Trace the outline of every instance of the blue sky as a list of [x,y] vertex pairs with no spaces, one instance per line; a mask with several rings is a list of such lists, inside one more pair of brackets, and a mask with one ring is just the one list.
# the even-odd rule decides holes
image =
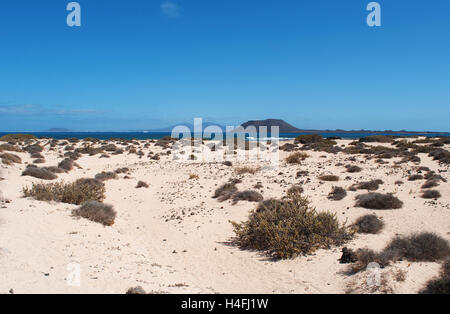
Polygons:
[[380,1],[382,10],[382,28],[369,28],[366,23],[368,0],[172,0],[111,0],[79,1],[82,11],[82,27],[69,28],[66,24],[68,0],[16,0],[0,2],[0,131],[40,131],[55,127],[83,131],[117,131],[158,128],[199,117],[223,124],[236,124],[252,119],[281,118],[300,128],[450,131],[450,0],[415,1],[398,0]]

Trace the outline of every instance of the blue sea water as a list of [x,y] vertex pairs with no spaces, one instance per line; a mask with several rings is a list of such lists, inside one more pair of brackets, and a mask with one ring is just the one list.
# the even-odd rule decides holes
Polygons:
[[[80,139],[91,138],[96,138],[101,140],[105,140],[117,138],[125,139],[129,140],[134,139],[140,140],[151,139],[159,139],[167,136],[171,136],[171,133],[167,132],[24,132],[24,133],[33,135],[37,137],[47,137],[57,139],[76,138]],[[358,132],[352,133],[340,133],[342,132],[331,133],[327,132],[323,133],[317,132],[325,138],[336,137],[351,139],[357,139],[372,135],[375,133]],[[386,135],[406,137],[411,136],[424,136],[428,137],[445,136],[449,136],[449,133],[386,133],[380,132],[376,135]],[[279,134],[280,140],[288,140],[304,134],[312,134],[309,132],[307,133],[283,133]],[[7,134],[12,134],[7,132],[0,132],[0,137]],[[270,137],[270,134],[266,136]],[[250,140],[254,140],[251,137]]]

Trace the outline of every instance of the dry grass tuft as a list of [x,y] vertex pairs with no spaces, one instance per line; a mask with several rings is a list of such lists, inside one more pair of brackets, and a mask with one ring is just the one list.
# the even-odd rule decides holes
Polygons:
[[286,162],[289,164],[299,164],[307,158],[309,157],[309,155],[305,153],[301,152],[296,152],[290,155],[286,158]]
[[22,176],[29,176],[34,177],[39,179],[48,180],[53,180],[57,178],[57,176],[52,172],[46,168],[28,167],[22,174]]
[[398,209],[403,206],[403,202],[394,196],[390,194],[368,193],[369,194],[364,194],[357,196],[357,200],[356,207],[361,207],[369,209],[377,209],[381,210],[394,209]]
[[240,175],[248,173],[251,174],[255,174],[260,170],[259,168],[255,168],[247,166],[243,167],[238,167],[234,169],[235,174]]
[[380,232],[383,228],[385,223],[381,220],[375,215],[365,215],[360,217],[359,217],[354,224],[356,228],[357,232],[367,234],[376,234]]
[[111,205],[104,204],[96,201],[88,201],[83,203],[81,207],[72,211],[72,214],[77,217],[82,217],[90,220],[94,222],[100,223],[106,226],[112,226],[114,223],[116,217],[116,213]]
[[31,188],[25,187],[23,191],[25,197],[32,197],[37,200],[42,201],[53,201],[77,205],[79,205],[87,201],[93,200],[101,202],[105,197],[105,186],[103,182],[93,179],[84,178],[76,180],[74,183],[69,183],[67,184],[63,182],[46,184],[32,184]]

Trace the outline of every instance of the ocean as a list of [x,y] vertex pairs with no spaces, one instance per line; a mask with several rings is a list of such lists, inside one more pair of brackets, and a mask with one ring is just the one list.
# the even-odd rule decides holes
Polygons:
[[[57,139],[76,138],[80,139],[91,138],[96,138],[102,140],[106,140],[116,138],[131,140],[132,139],[142,140],[151,139],[159,139],[167,136],[171,136],[171,133],[167,132],[22,132],[27,134],[31,134],[37,137],[47,137]],[[386,133],[380,132],[375,133],[361,132],[347,133],[338,132],[334,133],[324,132],[325,133],[317,132],[325,138],[336,137],[340,137],[344,139],[357,139],[372,135],[385,135],[406,137],[413,136],[424,136],[428,137],[449,136],[449,133],[408,133],[404,132],[398,133]],[[279,134],[279,140],[288,140],[304,134],[311,134],[311,132],[306,133],[283,133]],[[0,137],[7,134],[16,133],[18,132],[0,132]],[[248,140],[256,140],[255,138],[247,137]],[[267,139],[271,138],[269,134]]]

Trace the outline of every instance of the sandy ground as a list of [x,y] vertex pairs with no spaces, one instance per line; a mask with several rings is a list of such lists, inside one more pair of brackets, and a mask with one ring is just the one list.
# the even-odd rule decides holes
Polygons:
[[[243,201],[233,206],[230,201],[221,203],[211,197],[216,188],[231,178],[240,177],[244,181],[238,185],[239,190],[251,189],[259,181],[263,187],[260,191],[265,198],[281,198],[292,184],[303,184],[305,194],[319,211],[333,211],[341,221],[349,224],[362,214],[375,213],[384,220],[386,226],[379,235],[359,235],[346,246],[353,249],[368,247],[376,250],[381,249],[396,235],[405,235],[419,231],[432,231],[450,241],[450,183],[442,183],[436,188],[443,196],[437,200],[425,200],[420,197],[422,180],[409,182],[407,178],[419,165],[410,163],[392,167],[397,158],[387,160],[387,164],[381,165],[360,155],[355,156],[357,161],[352,163],[364,168],[360,173],[347,173],[345,167],[349,155],[307,151],[310,156],[300,165],[289,165],[283,162],[275,169],[265,168],[255,174],[234,175],[233,168],[245,165],[264,167],[264,163],[250,162],[234,163],[232,168],[219,163],[180,163],[163,154],[158,162],[146,157],[149,151],[160,152],[161,147],[142,148],[146,155],[141,159],[135,154],[112,155],[108,158],[83,155],[77,162],[82,168],[58,175],[58,179],[70,182],[83,177],[93,177],[101,171],[113,171],[120,167],[130,167],[129,178],[119,175],[119,179],[106,181],[107,195],[105,203],[112,204],[118,214],[114,225],[109,228],[87,220],[72,217],[71,212],[77,205],[43,202],[23,197],[22,188],[43,180],[21,175],[27,164],[32,162],[28,153],[14,153],[22,158],[23,163],[10,166],[0,164],[0,198],[0,293],[9,293],[11,289],[16,293],[124,293],[129,287],[142,286],[147,292],[164,293],[343,293],[351,287],[364,285],[364,274],[350,276],[345,272],[348,266],[339,263],[342,247],[317,251],[314,255],[281,261],[274,261],[259,253],[244,251],[227,244],[234,234],[230,221],[243,221],[257,204]],[[347,188],[354,183],[372,179],[382,179],[384,183],[378,192],[386,193],[391,192],[404,202],[403,209],[376,211],[355,207],[355,196],[366,192],[348,192],[348,196],[341,201],[332,201],[326,198],[333,185]],[[396,293],[415,293],[439,271],[439,263],[414,263],[400,262],[383,270],[387,275],[400,270],[405,273],[405,281],[389,280],[389,291]],[[67,282],[71,264],[80,264],[81,284],[75,287]],[[46,163],[38,166],[56,166],[61,159],[59,151],[49,151],[47,145],[44,152]],[[425,155],[420,153],[421,165],[438,172],[449,170]],[[317,177],[325,173],[340,175],[340,182],[320,182]],[[149,188],[135,189],[138,180],[148,182]],[[307,177],[297,178],[296,173],[301,170],[310,171]],[[450,172],[440,172],[443,177],[450,180]],[[393,183],[401,179],[405,184],[398,186]],[[190,174],[197,174],[200,179],[190,179]],[[339,145],[348,145],[349,141],[341,140]],[[289,154],[281,151],[281,160]],[[354,292],[366,292],[355,287]]]

